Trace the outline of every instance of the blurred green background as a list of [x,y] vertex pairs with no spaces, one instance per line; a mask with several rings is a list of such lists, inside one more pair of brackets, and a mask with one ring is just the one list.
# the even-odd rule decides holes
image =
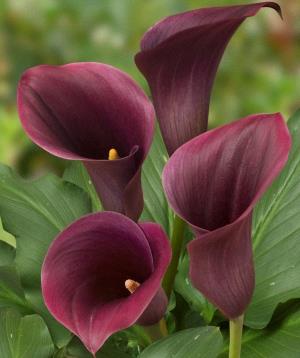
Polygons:
[[[205,6],[228,5],[247,1],[215,0],[211,1],[197,0],[0,0],[0,161],[16,168],[24,176],[35,176],[52,169],[59,173],[63,169],[64,163],[42,152],[26,138],[21,128],[16,110],[16,88],[19,77],[26,68],[39,64],[58,64],[81,61],[95,61],[109,63],[120,68],[129,73],[148,91],[146,83],[134,65],[133,56],[138,50],[141,36],[153,23],[165,16],[184,11]],[[218,72],[213,92],[210,114],[210,126],[215,126],[251,113],[280,111],[288,118],[300,105],[300,0],[284,0],[279,2],[282,6],[284,21],[279,18],[273,10],[263,9],[257,17],[248,19],[240,28],[228,47]]]

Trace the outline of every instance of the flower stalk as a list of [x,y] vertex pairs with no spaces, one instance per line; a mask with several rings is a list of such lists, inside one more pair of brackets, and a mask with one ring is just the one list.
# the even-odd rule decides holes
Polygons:
[[170,297],[173,287],[178,267],[179,260],[182,248],[184,236],[184,232],[186,224],[179,216],[175,215],[173,226],[173,233],[171,239],[172,255],[172,259],[168,269],[164,278],[163,285],[165,291],[168,298]]
[[162,318],[159,322],[153,325],[149,326],[144,326],[144,330],[146,331],[152,342],[154,342],[161,339],[166,337],[168,335],[166,323],[164,318]]
[[230,333],[229,352],[229,358],[240,358],[241,348],[243,327],[244,315],[242,315],[234,319],[230,320],[229,327],[230,325]]

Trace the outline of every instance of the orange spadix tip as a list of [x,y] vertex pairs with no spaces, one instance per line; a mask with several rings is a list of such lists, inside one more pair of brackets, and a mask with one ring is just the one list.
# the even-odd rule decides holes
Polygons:
[[125,282],[125,286],[126,288],[131,294],[135,292],[140,285],[139,283],[133,280],[129,279],[128,278]]
[[116,149],[115,148],[111,148],[109,151],[108,156],[108,160],[115,160],[120,158]]

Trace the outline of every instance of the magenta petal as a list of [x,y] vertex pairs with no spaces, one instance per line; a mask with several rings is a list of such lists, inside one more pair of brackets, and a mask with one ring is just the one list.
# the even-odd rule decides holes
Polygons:
[[251,225],[252,211],[246,217],[231,224],[203,235],[200,235],[188,245],[188,250],[190,258],[190,276],[192,284],[217,307],[222,311],[225,316],[232,319],[241,315],[250,302],[254,290],[255,278],[252,255],[251,236]]
[[[22,124],[26,132],[35,143],[47,151],[62,158],[83,161],[91,176],[106,210],[115,210],[127,214],[128,209],[132,218],[137,219],[142,209],[142,193],[140,187],[140,168],[152,142],[154,126],[154,108],[143,92],[129,76],[115,68],[104,64],[96,63],[74,63],[62,66],[37,66],[26,71],[21,78],[18,89],[18,109]],[[108,162],[108,153],[113,147],[117,150],[121,159]],[[130,186],[132,180],[139,190],[133,191]]]
[[290,138],[286,124],[280,114],[264,114],[250,116],[198,136],[182,146],[172,155],[163,172],[163,185],[169,201],[175,212],[191,225],[196,233],[196,239],[190,243],[188,248],[191,260],[190,272],[192,283],[229,318],[234,318],[243,313],[251,298],[254,285],[251,240],[251,221],[253,207],[283,167],[287,159],[290,146]]
[[165,313],[168,305],[168,299],[164,290],[161,286],[146,309],[140,317],[137,322],[139,325],[146,326],[154,325],[154,324],[158,323]]
[[[138,320],[160,288],[161,281],[170,259],[170,249],[168,239],[157,224],[144,224],[140,227],[132,221],[121,214],[110,212],[102,212],[84,217],[73,223],[58,236],[51,246],[45,259],[42,271],[42,289],[45,302],[49,310],[55,318],[80,338],[90,352],[95,353],[110,335],[133,324]],[[132,295],[126,290],[124,282],[128,279],[132,279],[142,284]]]
[[280,14],[280,6],[273,2],[263,2],[255,4],[236,6],[205,8],[183,13],[168,17],[154,25],[145,34],[141,44],[141,51],[135,56],[136,64],[149,83],[161,129],[169,154],[173,153],[178,147],[207,129],[208,114],[211,91],[217,68],[228,42],[241,23],[249,16],[253,16],[263,7],[272,7]]
[[90,176],[101,199],[101,203],[105,209],[118,212],[123,213],[134,220],[137,221],[143,209],[143,194],[141,184],[141,166],[137,166],[139,151],[138,147],[134,147],[130,155],[124,158],[116,160],[82,161],[84,164]]

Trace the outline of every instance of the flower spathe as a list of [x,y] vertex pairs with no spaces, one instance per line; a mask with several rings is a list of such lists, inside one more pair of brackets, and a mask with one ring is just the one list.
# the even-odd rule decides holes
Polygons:
[[141,42],[141,50],[135,57],[136,63],[139,69],[148,81],[153,97],[155,107],[163,137],[169,154],[173,153],[177,148],[189,140],[207,130],[208,113],[211,92],[216,72],[224,51],[231,37],[247,17],[253,16],[263,7],[272,7],[280,14],[280,6],[273,2],[263,2],[254,4],[235,6],[204,8],[174,15],[166,18],[156,24],[146,32]]
[[141,186],[141,165],[146,156],[152,142],[154,127],[154,110],[152,104],[134,81],[127,75],[121,71],[111,66],[99,63],[74,63],[61,66],[50,66],[44,65],[31,68],[24,72],[20,80],[18,88],[18,110],[23,127],[30,138],[38,145],[47,151],[59,157],[74,160],[82,160],[89,173],[105,209],[120,212],[137,221],[143,207],[143,198]]
[[236,318],[244,312],[252,297],[254,286],[254,274],[251,239],[251,226],[252,212],[255,204],[282,169],[288,157],[290,145],[290,135],[281,114],[269,114],[253,115],[202,134],[183,145],[172,155],[163,172],[163,184],[168,199],[175,212],[187,222],[194,230],[196,237],[188,246],[190,261],[190,277],[193,285],[200,291],[230,319]]
[[[94,354],[111,334],[126,328],[135,323],[146,325],[153,324],[159,321],[165,312],[167,304],[166,296],[161,288],[161,281],[170,260],[171,252],[168,239],[159,225],[151,223],[143,223],[137,224],[130,219],[120,214],[113,212],[103,212],[85,216],[73,223],[61,233],[56,238],[49,249],[42,268],[42,290],[45,303],[52,315],[67,328],[80,338],[88,350]],[[132,291],[126,289],[128,281],[132,281],[135,286]]]

